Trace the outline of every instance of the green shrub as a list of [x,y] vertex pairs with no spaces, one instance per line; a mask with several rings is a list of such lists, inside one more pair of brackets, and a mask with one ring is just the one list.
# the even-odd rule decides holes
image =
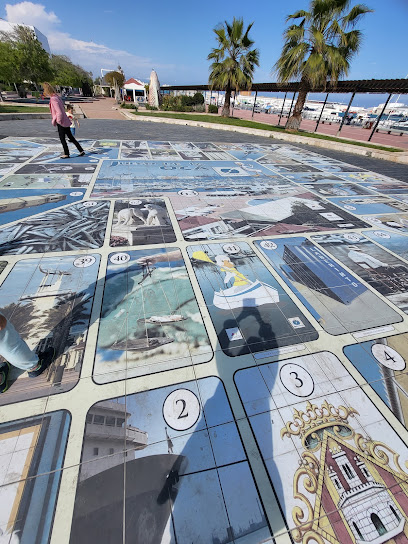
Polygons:
[[138,106],[136,104],[132,104],[124,102],[122,103],[121,103],[120,107],[126,109],[132,109],[138,111]]
[[208,107],[208,113],[218,113],[218,107],[216,105],[212,104],[211,103]]
[[147,103],[146,102],[145,107],[148,110],[157,110],[159,109],[155,106],[151,106]]
[[197,92],[192,98],[193,98],[194,102],[195,105],[199,105],[204,104],[204,97],[202,93]]

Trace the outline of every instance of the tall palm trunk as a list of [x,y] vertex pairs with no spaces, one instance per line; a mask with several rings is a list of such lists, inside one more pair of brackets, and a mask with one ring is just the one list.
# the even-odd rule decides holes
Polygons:
[[221,115],[223,117],[229,117],[230,115],[230,110],[231,92],[232,92],[230,87],[227,87],[225,93],[225,98],[223,107]]
[[293,111],[287,122],[285,126],[286,130],[291,130],[295,131],[299,130],[302,119],[302,112],[306,99],[308,92],[304,89],[299,91],[297,100],[293,109]]

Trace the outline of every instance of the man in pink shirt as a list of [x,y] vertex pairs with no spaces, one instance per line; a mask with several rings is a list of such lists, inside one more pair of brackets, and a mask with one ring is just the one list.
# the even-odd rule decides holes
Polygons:
[[84,156],[85,154],[83,149],[72,134],[70,129],[71,121],[65,113],[64,104],[61,98],[56,93],[54,88],[48,83],[43,83],[44,95],[50,97],[50,109],[52,116],[52,125],[57,126],[60,139],[64,152],[61,158],[65,159],[69,158],[69,149],[66,140],[66,138],[75,145],[79,152],[79,156]]

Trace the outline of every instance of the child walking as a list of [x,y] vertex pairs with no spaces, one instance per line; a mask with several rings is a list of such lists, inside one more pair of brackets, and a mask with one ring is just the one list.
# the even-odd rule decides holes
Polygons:
[[70,130],[72,135],[75,136],[76,127],[80,128],[80,124],[74,113],[74,110],[73,105],[69,104],[66,107],[67,111],[66,113],[68,118],[71,120]]
[[63,159],[68,159],[70,155],[67,143],[66,138],[75,145],[79,152],[79,156],[84,156],[85,154],[83,149],[72,134],[70,128],[71,120],[67,117],[62,99],[57,95],[54,88],[48,83],[43,83],[44,95],[50,97],[50,108],[52,116],[52,125],[57,127],[61,143],[63,147],[64,153],[61,157]]

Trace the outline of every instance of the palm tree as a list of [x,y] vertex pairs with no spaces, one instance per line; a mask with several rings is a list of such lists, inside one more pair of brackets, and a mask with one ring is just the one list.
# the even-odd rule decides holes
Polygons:
[[351,0],[311,0],[309,11],[300,10],[287,17],[286,22],[300,19],[300,23],[290,25],[284,32],[285,41],[281,55],[274,67],[280,82],[287,82],[293,79],[300,79],[299,93],[293,112],[286,125],[286,129],[297,130],[300,125],[302,112],[308,91],[324,90],[327,82],[336,83],[340,78],[348,74],[351,59],[359,50],[362,40],[362,33],[354,27],[364,14],[373,11],[363,4],[358,4],[350,8]]
[[226,20],[223,26],[219,26],[213,29],[218,41],[218,47],[212,49],[211,53],[208,55],[208,59],[213,61],[210,67],[209,84],[212,89],[217,88],[225,91],[225,95],[224,106],[222,112],[222,117],[228,117],[230,112],[230,101],[232,89],[233,91],[250,89],[252,83],[254,68],[259,65],[259,51],[256,49],[251,49],[254,43],[248,35],[254,23],[249,24],[245,32],[243,19],[235,19],[235,16],[231,25]]

